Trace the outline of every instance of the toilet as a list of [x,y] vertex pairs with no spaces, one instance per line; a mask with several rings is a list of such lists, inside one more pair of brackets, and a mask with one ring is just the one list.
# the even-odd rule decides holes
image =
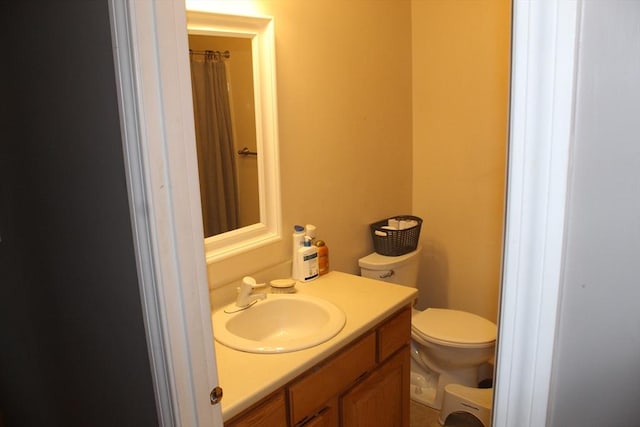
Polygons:
[[[480,366],[485,364],[494,356],[496,333],[497,328],[494,323],[475,314],[457,310],[437,308],[428,308],[422,311],[414,308],[412,313],[411,338],[411,399],[438,410],[442,409],[446,385],[453,384],[474,389],[478,387]],[[374,279],[417,288],[417,283],[420,248],[414,251],[401,256],[385,256],[374,252],[360,259],[359,264],[362,276]],[[473,399],[477,394],[465,393],[468,399],[448,399],[447,411],[451,413],[456,411],[467,412],[465,405],[460,404],[456,407],[456,401],[474,405]],[[486,407],[486,401],[477,404]]]

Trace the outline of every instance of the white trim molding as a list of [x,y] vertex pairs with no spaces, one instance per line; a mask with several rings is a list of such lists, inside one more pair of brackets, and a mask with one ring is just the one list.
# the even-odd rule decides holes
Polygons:
[[205,247],[208,264],[223,260],[278,241],[282,240],[278,125],[275,54],[275,39],[273,18],[268,16],[228,15],[205,11],[187,10],[187,28],[189,33],[194,34],[251,39],[253,74],[258,175],[260,222],[206,238]]
[[525,0],[515,0],[513,11],[513,25],[511,111],[509,144],[507,204],[504,259],[499,328],[493,420],[493,427],[541,426],[546,424],[548,401],[555,336],[564,239],[565,214],[574,104],[575,64],[578,28],[579,0],[557,0],[540,2]]
[[189,87],[180,84],[189,81],[188,52],[184,3],[179,1],[159,2],[128,0],[111,0],[109,3],[124,152],[141,295],[159,422],[160,426],[222,426],[220,405],[210,406],[209,391],[218,384],[211,322],[197,176],[193,171],[197,168],[193,119]]

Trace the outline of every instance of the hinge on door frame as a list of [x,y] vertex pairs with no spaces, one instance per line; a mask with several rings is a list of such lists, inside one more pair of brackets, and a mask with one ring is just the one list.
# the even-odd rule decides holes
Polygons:
[[211,405],[215,405],[219,403],[221,400],[223,396],[223,390],[221,387],[217,386],[215,387],[214,387],[210,393],[210,401]]

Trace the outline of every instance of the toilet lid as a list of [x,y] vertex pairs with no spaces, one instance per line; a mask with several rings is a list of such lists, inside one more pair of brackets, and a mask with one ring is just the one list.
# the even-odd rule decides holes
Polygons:
[[374,252],[358,260],[359,267],[374,270],[389,270],[397,268],[410,259],[421,252],[421,247],[418,247],[415,251],[399,256],[387,256]]
[[465,344],[481,344],[494,342],[496,338],[496,325],[488,320],[474,314],[458,310],[429,308],[412,316],[412,329],[424,338],[445,342]]

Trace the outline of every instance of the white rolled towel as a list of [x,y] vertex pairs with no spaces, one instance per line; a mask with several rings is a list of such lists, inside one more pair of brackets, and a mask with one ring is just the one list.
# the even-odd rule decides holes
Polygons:
[[399,224],[399,229],[402,230],[410,228],[415,226],[419,224],[418,223],[416,220],[401,220]]

